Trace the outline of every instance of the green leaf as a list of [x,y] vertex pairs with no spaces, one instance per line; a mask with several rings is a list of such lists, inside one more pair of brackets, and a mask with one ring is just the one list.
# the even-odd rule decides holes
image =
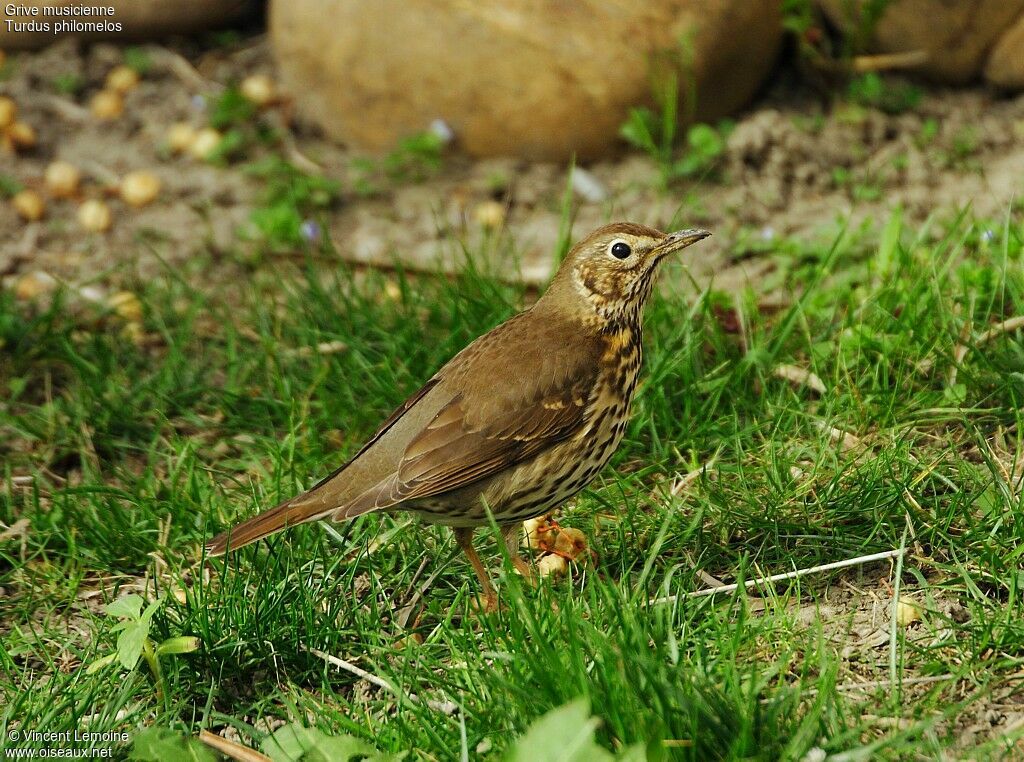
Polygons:
[[86,675],[92,675],[113,662],[117,657],[117,653],[111,653],[96,660],[89,665],[86,670]]
[[117,658],[126,669],[133,669],[141,656],[149,631],[149,622],[138,621],[132,623],[122,631],[118,638],[117,645]]
[[134,594],[130,594],[119,599],[109,604],[105,608],[105,613],[109,616],[128,619],[138,619],[143,603],[143,599],[138,595]]
[[646,108],[631,109],[627,120],[620,128],[620,135],[632,145],[652,154],[658,154],[658,149],[654,136],[656,119],[652,111]]
[[198,650],[201,646],[201,642],[200,638],[193,636],[182,636],[170,638],[157,645],[156,652],[158,656],[191,653]]
[[[360,758],[378,754],[376,750],[363,740],[348,735],[330,736],[315,728],[307,728],[298,723],[292,723],[279,729],[263,742],[262,750],[276,762],[346,762],[354,757]],[[373,759],[382,759],[378,755]]]
[[163,598],[158,598],[150,603],[141,615],[140,620],[144,622],[149,622],[152,618],[156,611],[163,603]]
[[614,759],[613,755],[594,741],[594,733],[600,723],[599,719],[591,717],[588,699],[581,698],[546,713],[533,723],[516,743],[507,757],[508,762],[601,762]]
[[245,124],[252,120],[256,113],[257,107],[243,95],[238,87],[229,85],[213,103],[210,110],[209,118],[211,126],[219,130],[224,130],[234,126]]
[[168,728],[148,727],[134,737],[132,751],[127,758],[147,762],[215,762],[216,758],[210,749],[194,738],[187,737]]

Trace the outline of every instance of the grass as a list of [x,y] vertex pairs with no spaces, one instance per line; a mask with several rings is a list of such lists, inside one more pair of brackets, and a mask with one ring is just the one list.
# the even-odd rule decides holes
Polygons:
[[[1020,223],[957,220],[907,231],[896,214],[881,230],[846,231],[822,241],[783,241],[774,251],[776,288],[792,296],[781,309],[746,297],[668,286],[648,309],[646,376],[628,433],[612,466],[562,514],[562,523],[586,530],[597,558],[561,580],[526,589],[504,568],[493,538],[479,541],[496,570],[507,609],[492,618],[472,616],[475,581],[446,531],[418,525],[407,516],[368,516],[344,526],[308,525],[204,567],[197,563],[204,538],[307,485],[351,454],[386,414],[460,347],[528,302],[532,295],[468,268],[455,279],[353,271],[340,266],[254,273],[248,283],[214,293],[196,290],[175,273],[137,283],[143,330],[125,331],[122,318],[68,294],[32,307],[0,292],[1,523],[16,530],[0,536],[0,744],[12,730],[124,732],[144,759],[147,727],[186,736],[207,727],[257,748],[281,724],[294,721],[414,759],[500,758],[543,713],[583,696],[599,721],[595,740],[613,752],[639,743],[648,759],[931,759],[946,753],[996,759],[1020,754],[1021,726],[962,736],[991,711],[1018,718],[1024,638],[1019,442],[1024,356],[1019,333],[984,330],[1024,311]],[[131,668],[104,658],[120,647],[105,605],[129,593],[158,601],[145,633],[152,644],[194,635],[200,650],[160,657],[160,692],[145,661]],[[901,547],[907,552],[899,567],[882,563],[714,597],[684,597],[705,585],[701,572],[733,582]],[[450,716],[383,691],[325,664],[307,648],[344,658],[413,694],[458,705]],[[775,376],[780,364],[812,370],[825,386],[821,394]],[[407,628],[398,619],[413,590],[437,573]],[[903,627],[893,619],[895,587],[921,618]],[[676,496],[670,493],[671,478],[710,465]],[[676,265],[665,282],[685,283]]]

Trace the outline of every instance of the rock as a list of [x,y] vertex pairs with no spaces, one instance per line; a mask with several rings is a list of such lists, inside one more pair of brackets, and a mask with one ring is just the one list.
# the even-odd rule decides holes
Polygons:
[[475,156],[514,155],[532,159],[564,161],[574,154],[581,159],[603,156],[619,144],[618,132],[631,107],[652,101],[652,79],[675,71],[683,99],[696,92],[696,104],[683,104],[681,113],[712,121],[745,104],[769,72],[781,39],[780,4],[771,0],[651,0],[641,3],[612,3],[590,0],[272,0],[269,17],[270,34],[284,87],[293,94],[301,111],[333,137],[361,150],[387,151],[403,137],[426,131],[437,118],[449,125],[462,149]]
[[[102,0],[101,7],[114,7],[114,14],[110,16],[43,16],[46,7],[68,8],[71,4],[62,0],[25,0],[16,5],[39,9],[38,15],[0,16],[0,49],[13,50],[35,49],[71,37],[86,39],[109,39],[119,41],[147,39],[173,34],[206,31],[238,19],[252,10],[255,4],[252,0],[177,0],[173,2],[154,0]],[[79,24],[103,25],[105,31],[54,33],[54,23],[67,20]],[[49,24],[48,31],[17,31],[14,25],[31,22]],[[12,21],[11,28],[3,21]]]
[[989,56],[984,71],[985,80],[997,87],[1016,90],[1024,89],[1024,12],[1015,23],[1000,37]]
[[[964,84],[980,76],[990,49],[1012,22],[1024,13],[1024,0],[891,0],[875,26],[870,44],[872,52],[883,53],[911,52],[924,49],[928,54],[928,60],[911,70],[937,81],[952,84]],[[830,22],[847,31],[857,28],[856,15],[866,0],[816,0]],[[1022,56],[1018,47],[1016,52],[1018,60]]]

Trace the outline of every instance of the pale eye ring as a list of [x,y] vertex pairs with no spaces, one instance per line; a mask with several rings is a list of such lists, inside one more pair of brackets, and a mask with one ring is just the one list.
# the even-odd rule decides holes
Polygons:
[[610,245],[609,250],[610,255],[621,260],[628,258],[632,252],[631,248],[625,241],[617,240]]

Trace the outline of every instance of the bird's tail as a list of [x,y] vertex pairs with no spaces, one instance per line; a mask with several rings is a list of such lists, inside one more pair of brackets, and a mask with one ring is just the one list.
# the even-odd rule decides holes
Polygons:
[[209,541],[205,548],[208,556],[218,556],[224,554],[229,549],[236,550],[284,529],[326,517],[337,510],[335,506],[326,507],[321,500],[309,500],[310,492],[302,494],[239,524]]

